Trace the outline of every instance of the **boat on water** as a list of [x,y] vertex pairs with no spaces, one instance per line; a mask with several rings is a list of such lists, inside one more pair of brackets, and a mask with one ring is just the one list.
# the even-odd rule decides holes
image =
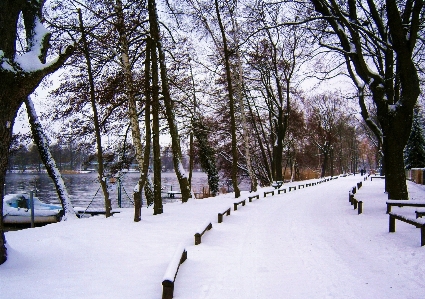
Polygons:
[[[30,195],[23,193],[21,194],[11,194],[5,195],[3,202],[3,224],[31,224],[31,218]],[[36,197],[33,197],[34,207],[34,223],[54,223],[60,221],[62,214],[62,208],[60,205],[48,204],[41,201]]]

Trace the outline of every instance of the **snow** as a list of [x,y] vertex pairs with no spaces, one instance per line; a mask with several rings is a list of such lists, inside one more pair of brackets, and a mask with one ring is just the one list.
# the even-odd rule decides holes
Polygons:
[[[193,199],[186,203],[177,202],[164,204],[164,213],[154,217],[152,207],[142,209],[142,222],[133,222],[133,209],[121,209],[121,213],[107,219],[101,216],[53,224],[37,228],[7,232],[8,261],[0,267],[0,283],[1,297],[10,299],[69,298],[161,298],[163,278],[171,276],[174,258],[183,247],[187,250],[187,259],[180,267],[175,282],[174,299],[192,298],[366,298],[423,298],[425,271],[425,248],[420,246],[420,233],[414,226],[396,220],[396,233],[388,233],[387,196],[383,191],[384,180],[363,181],[363,186],[354,196],[363,202],[363,214],[358,215],[348,201],[348,191],[363,178],[355,175],[278,195],[262,197],[263,191],[274,190],[270,187],[259,189],[260,199],[239,207],[218,224],[217,214],[233,204],[248,197],[249,192],[242,192],[241,198],[236,199],[230,194],[204,199]],[[201,245],[194,246],[194,233],[211,218],[213,228],[205,233]],[[408,182],[409,193],[412,200],[424,199],[425,187]],[[414,208],[400,208],[414,215]],[[292,182],[282,187],[297,186],[300,182]]]

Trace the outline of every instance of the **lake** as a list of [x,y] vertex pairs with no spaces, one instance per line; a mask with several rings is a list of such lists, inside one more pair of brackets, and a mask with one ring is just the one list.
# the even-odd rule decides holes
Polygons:
[[[74,206],[86,208],[90,205],[90,208],[102,208],[104,200],[97,173],[82,174],[62,174],[63,178],[72,202]],[[36,188],[39,199],[47,203],[59,203],[59,201],[53,182],[47,173],[7,173],[6,178],[6,190],[5,194],[28,192]],[[121,177],[122,186],[121,190],[121,207],[132,207],[133,190],[139,178],[139,173],[130,172],[128,173],[123,173]],[[161,173],[163,191],[173,190],[177,191],[180,189],[178,183],[177,178],[174,172]],[[192,179],[193,192],[202,192],[203,187],[208,187],[207,176],[204,172],[194,172]],[[118,183],[115,183],[110,190],[110,195],[113,209],[118,207]],[[170,201],[164,192],[164,202]],[[147,204],[143,195],[143,205]]]

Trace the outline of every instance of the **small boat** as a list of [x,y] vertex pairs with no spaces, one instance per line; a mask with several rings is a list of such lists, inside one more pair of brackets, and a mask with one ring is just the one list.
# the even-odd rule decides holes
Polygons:
[[[10,194],[5,196],[3,202],[3,224],[30,224],[31,221],[30,195],[22,193],[24,194]],[[60,205],[48,204],[41,202],[37,197],[33,197],[34,207],[34,223],[54,223],[60,221],[62,214],[62,208]]]

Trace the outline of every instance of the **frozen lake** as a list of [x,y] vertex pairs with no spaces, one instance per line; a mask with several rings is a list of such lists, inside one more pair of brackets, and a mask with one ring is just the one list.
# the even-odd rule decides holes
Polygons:
[[[98,178],[97,173],[89,173],[85,174],[64,174],[62,175],[71,198],[73,205],[86,208],[90,203],[90,207],[103,207],[103,195]],[[28,192],[36,188],[38,192],[37,196],[43,201],[47,203],[59,203],[58,197],[52,181],[46,173],[7,173],[6,178],[6,194]],[[139,177],[139,173],[123,173],[121,178],[122,186],[122,207],[129,207],[133,205],[132,202],[133,190]],[[162,182],[162,186],[165,190],[179,190],[177,178],[174,172],[161,173]],[[208,186],[206,173],[201,172],[193,172],[192,183],[194,192],[202,192],[202,188]],[[110,189],[110,194],[113,208],[118,208],[118,183]],[[144,197],[144,204],[146,204]]]

